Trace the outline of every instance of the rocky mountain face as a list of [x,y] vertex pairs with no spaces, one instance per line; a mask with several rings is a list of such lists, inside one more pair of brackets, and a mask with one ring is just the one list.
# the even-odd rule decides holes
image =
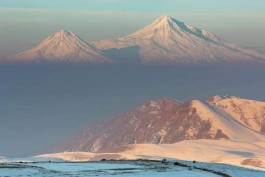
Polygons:
[[36,46],[30,49],[11,56],[7,57],[7,61],[15,61],[19,62],[30,61],[37,61],[68,62],[74,62],[79,63],[77,62],[96,63],[107,63],[112,62],[101,54],[103,53],[91,45],[86,43],[73,33],[67,30],[60,30],[49,37]]
[[204,101],[196,100],[184,103],[180,103],[172,100],[164,99],[155,100],[146,102],[133,109],[128,112],[121,115],[116,118],[90,126],[59,143],[51,150],[52,152],[73,151],[104,152],[112,152],[116,150],[120,147],[132,144],[169,144],[187,140],[207,139],[214,140],[224,139],[243,140],[248,142],[261,141],[265,140],[264,130],[265,124],[265,102],[261,102],[234,97],[227,97],[215,96]]
[[[91,43],[98,48],[108,53],[109,50],[113,51],[113,49],[118,53],[123,50],[127,48],[127,56],[138,56],[133,53],[137,52],[142,63],[167,64],[175,63],[180,64],[193,64],[216,63],[221,63],[226,62],[230,63],[237,62],[256,62],[265,61],[265,55],[252,50],[241,48],[233,44],[228,43],[218,37],[214,34],[208,31],[202,29],[196,28],[172,18],[168,16],[162,16],[149,25],[127,36],[116,39],[105,39]],[[113,55],[108,57],[116,58],[118,54]],[[135,47],[139,49],[135,52]],[[130,49],[132,49],[130,54]]]

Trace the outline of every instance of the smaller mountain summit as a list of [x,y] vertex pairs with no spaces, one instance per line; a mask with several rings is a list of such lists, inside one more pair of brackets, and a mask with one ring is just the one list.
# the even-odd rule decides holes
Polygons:
[[103,56],[102,52],[97,49],[91,45],[88,44],[82,40],[76,35],[70,31],[62,29],[49,37],[36,46],[30,49],[8,57],[7,58],[8,61],[15,61],[19,62],[28,61],[41,61],[70,62],[79,63],[77,62],[96,63],[107,63],[112,61]]

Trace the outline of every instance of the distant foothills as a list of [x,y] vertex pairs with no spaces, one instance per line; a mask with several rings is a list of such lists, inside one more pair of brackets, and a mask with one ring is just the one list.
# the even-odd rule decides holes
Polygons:
[[161,16],[152,23],[141,29],[129,35],[115,39],[105,39],[89,43],[82,40],[75,34],[67,30],[60,30],[49,37],[36,46],[28,50],[6,57],[1,60],[3,62],[58,62],[81,63],[97,64],[130,63],[157,64],[204,64],[227,63],[265,63],[265,54],[253,50],[240,47],[234,44],[229,43],[221,39],[211,32],[191,26],[185,23],[172,18],[168,16]]

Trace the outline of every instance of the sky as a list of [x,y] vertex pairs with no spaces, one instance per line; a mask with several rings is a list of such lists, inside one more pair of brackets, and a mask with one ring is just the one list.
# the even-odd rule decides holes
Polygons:
[[161,15],[169,15],[181,21],[183,21],[193,26],[209,30],[226,40],[243,46],[265,51],[265,37],[264,33],[265,29],[265,1],[261,0],[184,0],[86,0],[0,0],[0,57],[6,56],[32,47],[53,33],[61,29],[68,29],[77,34],[84,40],[88,42],[105,38],[112,38],[124,36],[137,30],[152,22]]

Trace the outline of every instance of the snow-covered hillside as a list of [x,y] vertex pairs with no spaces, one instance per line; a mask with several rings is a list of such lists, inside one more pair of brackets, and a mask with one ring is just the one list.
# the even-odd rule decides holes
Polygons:
[[61,153],[55,153],[41,155],[40,157],[61,159],[73,161],[85,161],[105,159],[121,159],[134,160],[139,158],[144,159],[174,159],[212,163],[222,163],[229,164],[262,170],[265,170],[265,135],[262,127],[264,127],[265,103],[260,101],[250,100],[232,96],[221,96],[217,95],[205,100],[193,100],[188,102],[182,103],[167,99],[163,99],[148,101],[114,119],[96,124],[88,127],[59,143],[52,151]]
[[249,168],[261,170],[265,171],[265,142],[249,142],[230,140],[225,139],[217,140],[210,140],[203,139],[199,140],[187,140],[172,144],[137,144],[124,146],[119,152],[113,153],[100,153],[78,152],[67,152],[51,154],[44,154],[37,157],[50,158],[55,158],[70,161],[91,161],[105,159],[125,159],[129,160],[142,159],[160,160],[165,158],[170,159],[193,161],[193,160],[201,162],[214,163],[221,163],[234,165]]
[[[262,102],[234,97],[226,97],[216,96],[205,100],[193,100],[189,102],[183,103],[176,102],[172,100],[164,99],[148,101],[125,113],[113,119],[93,125],[91,125],[79,132],[67,138],[52,148],[51,152],[73,151],[104,152],[117,152],[123,150],[124,146],[132,144],[171,144],[187,140],[209,139],[213,140],[228,139],[236,141],[250,142],[265,142],[265,136],[259,127],[264,127],[264,120],[265,108],[265,104]],[[227,103],[222,108],[221,103]],[[244,104],[244,111],[241,111]]]
[[265,142],[256,142],[251,143],[242,141],[227,140],[223,139],[221,140],[188,140],[173,144],[160,144],[162,145],[147,144],[131,145],[124,153],[141,155],[153,157],[169,158],[185,160],[192,161],[194,160],[204,162],[219,163],[230,164],[238,166],[243,166],[248,168],[252,168],[256,169],[265,170]]
[[[91,43],[98,48],[106,51],[110,49],[117,49],[130,48],[135,46],[139,47],[139,54],[142,62],[147,63],[166,64],[170,63],[193,64],[214,63],[218,62],[219,63],[226,62],[230,63],[235,62],[265,62],[265,54],[259,53],[253,50],[245,49],[226,42],[210,32],[202,29],[196,28],[172,18],[168,16],[162,16],[149,25],[127,36],[116,39],[106,39],[93,42]],[[129,53],[128,52],[127,56],[134,55]]]
[[223,111],[227,113],[241,123],[250,128],[259,132],[265,133],[265,102],[263,102],[251,100],[244,99],[236,97],[226,97],[216,96],[214,97],[209,99],[207,102],[216,107],[216,109]]
[[108,59],[101,54],[103,53],[91,45],[86,43],[73,33],[67,30],[60,30],[49,37],[35,47],[30,49],[8,57],[7,56],[6,61],[10,62],[14,61],[18,62],[33,61],[41,61],[72,62],[77,63],[81,62],[92,63],[108,63],[112,61]]

